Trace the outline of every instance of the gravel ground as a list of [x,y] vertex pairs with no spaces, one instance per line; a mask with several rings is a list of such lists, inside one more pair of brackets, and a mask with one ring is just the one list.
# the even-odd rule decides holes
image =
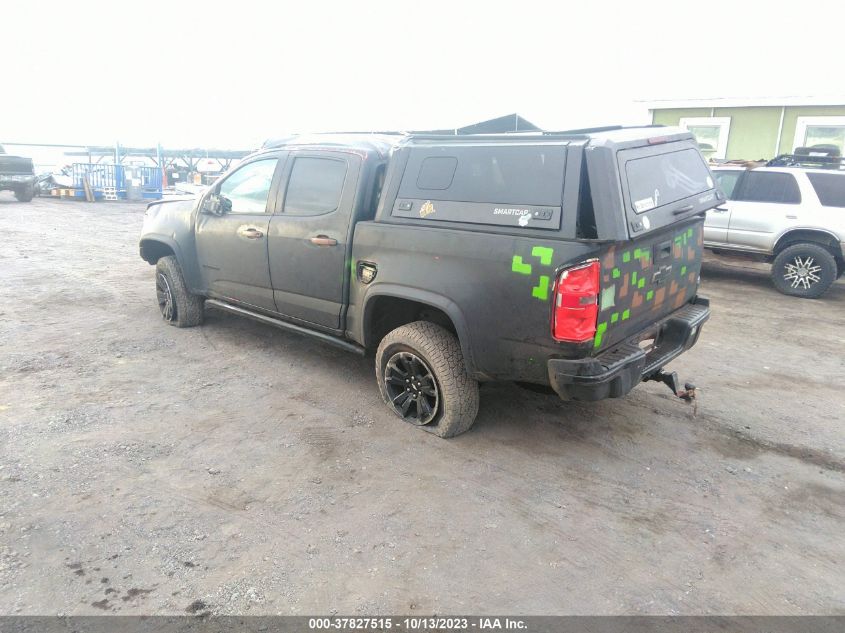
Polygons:
[[623,400],[568,404],[506,384],[484,385],[479,419],[472,431],[448,442],[402,424],[381,404],[370,361],[257,323],[211,312],[204,327],[178,331],[159,320],[152,269],[136,255],[143,205],[40,200],[21,205],[5,191],[0,200],[0,614],[277,614],[338,613],[350,614],[509,613],[522,614],[844,614],[845,383],[845,285],[841,280],[821,301],[802,301],[777,294],[761,266],[707,262],[702,291],[713,300],[713,315],[698,346],[671,366],[702,389],[698,415],[659,384],[642,385]]

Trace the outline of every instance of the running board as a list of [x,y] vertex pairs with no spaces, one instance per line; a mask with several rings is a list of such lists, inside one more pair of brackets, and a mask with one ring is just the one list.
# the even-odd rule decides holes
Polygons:
[[204,305],[237,315],[242,316],[282,329],[314,338],[349,352],[355,353],[363,356],[366,352],[363,347],[331,335],[268,316],[215,299],[207,299]]

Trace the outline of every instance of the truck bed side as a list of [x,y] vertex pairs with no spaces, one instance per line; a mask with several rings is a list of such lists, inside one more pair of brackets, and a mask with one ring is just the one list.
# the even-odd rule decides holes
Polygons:
[[458,334],[472,374],[481,379],[516,379],[543,383],[547,381],[546,360],[572,352],[570,346],[562,347],[552,339],[550,325],[552,284],[557,269],[600,255],[601,249],[595,243],[532,238],[437,228],[410,227],[373,222],[360,222],[356,227],[353,243],[353,262],[374,262],[378,269],[371,284],[353,283],[347,315],[347,330],[351,338],[366,345],[369,326],[379,297],[408,297],[443,311],[449,316]]

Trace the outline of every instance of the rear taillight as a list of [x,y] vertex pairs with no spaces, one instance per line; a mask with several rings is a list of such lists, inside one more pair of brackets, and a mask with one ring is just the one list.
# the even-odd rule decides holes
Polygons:
[[600,290],[600,265],[597,260],[564,270],[559,275],[555,285],[554,306],[552,320],[552,335],[557,341],[574,342],[585,342],[593,339],[596,333],[598,310],[598,298]]

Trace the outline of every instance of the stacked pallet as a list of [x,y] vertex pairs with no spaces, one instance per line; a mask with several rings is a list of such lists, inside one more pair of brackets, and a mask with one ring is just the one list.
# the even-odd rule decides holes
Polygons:
[[68,188],[60,188],[56,189],[52,189],[50,195],[65,198],[71,197],[69,198],[77,197],[77,190]]

